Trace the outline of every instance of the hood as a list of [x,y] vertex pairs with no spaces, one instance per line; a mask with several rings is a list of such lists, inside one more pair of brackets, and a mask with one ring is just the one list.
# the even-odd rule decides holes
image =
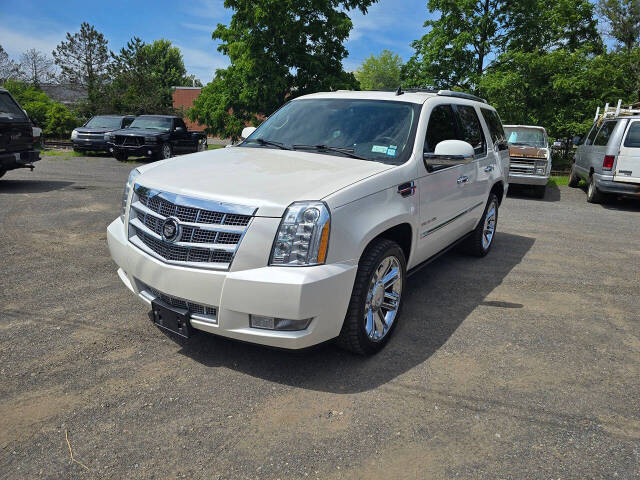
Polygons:
[[78,133],[105,133],[113,131],[118,130],[117,128],[105,127],[98,128],[86,127],[79,127],[75,129]]
[[170,133],[167,131],[163,131],[155,129],[130,128],[129,128],[122,129],[116,130],[117,135],[138,136],[153,136],[166,134]]
[[545,148],[536,147],[532,146],[516,145],[509,145],[509,152],[511,157],[522,158],[528,158],[545,159],[547,158],[548,150]]
[[360,160],[347,157],[304,152],[279,150],[266,148],[232,147],[186,155],[138,168],[141,174],[137,181],[144,186],[179,194],[256,207],[258,216],[280,217],[291,203],[302,200],[319,200],[351,184],[389,169],[394,166],[376,162]]

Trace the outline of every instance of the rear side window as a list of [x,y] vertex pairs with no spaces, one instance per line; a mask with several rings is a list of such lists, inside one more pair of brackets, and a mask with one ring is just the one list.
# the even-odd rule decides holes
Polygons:
[[640,122],[637,121],[632,123],[627,133],[624,143],[624,147],[631,148],[640,148]]
[[447,140],[454,140],[458,139],[456,118],[453,109],[451,105],[439,105],[434,107],[431,113],[427,129],[424,147],[424,152],[430,153],[434,153],[436,145],[442,141]]
[[606,146],[617,123],[616,121],[610,121],[604,123],[600,129],[595,139],[593,144],[597,146]]
[[489,130],[493,144],[503,145],[506,141],[506,138],[502,123],[497,112],[485,108],[481,108],[481,111]]
[[478,117],[474,107],[466,105],[457,105],[456,107],[460,121],[460,124],[462,140],[467,142],[472,145],[477,156],[486,153],[486,144],[484,134]]
[[27,119],[24,113],[17,103],[13,100],[9,94],[5,92],[0,92],[0,118],[13,119],[25,120]]
[[598,131],[597,125],[594,125],[593,127],[586,138],[584,142],[585,145],[592,145],[595,137]]

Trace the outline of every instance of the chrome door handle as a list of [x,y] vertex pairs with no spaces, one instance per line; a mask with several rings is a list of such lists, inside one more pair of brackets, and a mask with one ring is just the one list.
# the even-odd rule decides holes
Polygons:
[[463,184],[468,182],[469,181],[469,177],[465,176],[462,176],[458,178],[457,181],[458,184]]
[[487,165],[484,169],[485,172],[489,172],[493,171],[494,167],[493,165]]

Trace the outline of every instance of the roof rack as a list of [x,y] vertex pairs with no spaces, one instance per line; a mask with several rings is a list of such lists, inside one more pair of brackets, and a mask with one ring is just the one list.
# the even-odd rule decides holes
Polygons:
[[616,107],[610,107],[608,102],[601,113],[600,107],[597,108],[595,117],[593,121],[599,123],[608,118],[615,118],[621,116],[640,115],[640,103],[631,104],[627,107],[622,107],[622,101],[623,100],[619,99]]
[[436,93],[441,96],[447,96],[467,99],[481,102],[487,104],[488,102],[484,99],[472,94],[467,93],[448,90],[440,90]]

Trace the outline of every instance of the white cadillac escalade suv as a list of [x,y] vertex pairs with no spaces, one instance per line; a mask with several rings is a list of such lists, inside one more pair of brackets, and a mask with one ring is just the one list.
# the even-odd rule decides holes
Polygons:
[[484,256],[490,251],[496,230],[498,209],[506,193],[509,156],[497,111],[475,96],[450,91],[362,92],[343,91],[302,96],[284,105],[256,129],[245,129],[243,142],[232,148],[201,152],[138,167],[131,172],[123,196],[122,215],[108,226],[108,244],[122,282],[151,308],[155,324],[187,338],[195,329],[241,340],[296,350],[336,338],[342,347],[363,354],[375,353],[387,342],[400,317],[408,274],[459,242],[471,255]]

